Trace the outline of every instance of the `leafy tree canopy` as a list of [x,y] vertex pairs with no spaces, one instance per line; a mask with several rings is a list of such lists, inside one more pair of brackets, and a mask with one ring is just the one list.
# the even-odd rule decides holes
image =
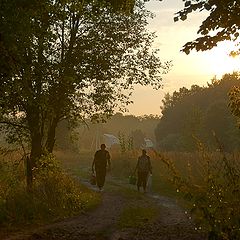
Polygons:
[[207,144],[210,147],[214,149],[215,145],[215,141],[213,137],[213,132],[215,132],[217,136],[224,145],[226,150],[232,150],[240,147],[239,132],[236,126],[236,119],[232,116],[228,104],[229,106],[228,91],[230,90],[231,107],[233,112],[237,117],[239,113],[239,88],[235,88],[231,90],[234,85],[239,85],[239,74],[237,73],[223,75],[222,80],[213,79],[211,83],[209,83],[207,87],[201,87],[194,85],[189,89],[185,88],[181,88],[172,94],[167,94],[163,100],[162,116],[155,131],[157,142],[160,148],[165,150],[188,151],[196,150],[196,138]]
[[189,14],[195,11],[202,11],[204,10],[209,12],[209,16],[204,20],[199,28],[198,32],[201,36],[193,41],[186,43],[183,48],[183,51],[188,54],[192,49],[204,51],[212,48],[216,46],[218,42],[228,40],[236,42],[236,48],[231,52],[232,56],[240,53],[239,43],[240,19],[240,2],[237,0],[182,0],[186,3],[184,9],[176,13],[175,21],[182,20],[186,20],[188,15]]
[[170,63],[161,63],[156,50],[152,50],[152,43],[155,37],[153,33],[146,31],[147,19],[152,16],[145,8],[142,1],[136,1],[129,15],[125,5],[117,4],[120,11],[116,11],[113,0],[111,5],[106,1],[45,0],[41,1],[33,0],[2,0],[0,7],[0,49],[1,53],[0,58],[0,122],[8,127],[7,131],[12,141],[17,141],[21,138],[21,142],[28,142],[30,147],[30,158],[34,163],[44,151],[52,152],[55,141],[55,133],[58,123],[63,119],[90,118],[97,121],[100,116],[110,117],[116,109],[124,110],[127,104],[131,103],[130,96],[134,84],[151,85],[155,88],[161,87],[161,76],[168,71]]
[[[182,21],[186,20],[189,14],[193,12],[200,11],[208,11],[209,13],[208,17],[206,18],[200,26],[198,32],[201,36],[193,41],[188,42],[184,45],[182,50],[186,53],[189,54],[191,50],[203,51],[211,49],[216,46],[218,42],[228,40],[236,42],[236,48],[230,54],[234,56],[240,53],[239,43],[240,17],[240,2],[237,0],[181,0],[185,3],[183,9],[177,12],[175,18],[174,16],[174,21],[182,20]],[[122,0],[118,1],[114,0],[109,0],[116,10],[121,10],[127,12],[131,12],[134,5],[138,1],[130,0]],[[151,0],[144,0],[144,2],[148,2]]]
[[239,119],[240,115],[240,88],[239,86],[235,86],[230,90],[229,95],[229,100],[230,100],[229,104],[232,114],[238,117]]

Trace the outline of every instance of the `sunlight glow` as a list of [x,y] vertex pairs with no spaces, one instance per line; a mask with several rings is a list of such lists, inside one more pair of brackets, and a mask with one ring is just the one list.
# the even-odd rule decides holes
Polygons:
[[233,49],[233,43],[227,42],[225,42],[220,44],[209,52],[208,57],[208,61],[209,67],[214,74],[216,74],[216,78],[221,78],[223,74],[227,73],[231,73],[234,71],[240,71],[240,56],[233,57],[229,56],[230,51]]

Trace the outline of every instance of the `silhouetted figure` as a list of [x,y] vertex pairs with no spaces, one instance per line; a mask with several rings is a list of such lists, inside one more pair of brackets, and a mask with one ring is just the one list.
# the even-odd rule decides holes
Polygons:
[[139,192],[142,185],[144,192],[146,192],[146,187],[149,174],[149,173],[152,174],[152,168],[150,158],[146,153],[146,150],[143,149],[142,151],[142,155],[140,156],[139,156],[137,164],[135,169],[135,173],[137,171],[138,178],[137,183],[137,187]]
[[105,179],[106,175],[107,167],[110,169],[111,164],[110,159],[110,155],[108,151],[104,149],[106,149],[106,148],[105,144],[101,144],[101,149],[97,151],[96,151],[92,165],[92,170],[94,174],[94,168],[96,172],[96,180],[97,186],[98,186],[100,191],[102,191],[103,185],[104,187]]

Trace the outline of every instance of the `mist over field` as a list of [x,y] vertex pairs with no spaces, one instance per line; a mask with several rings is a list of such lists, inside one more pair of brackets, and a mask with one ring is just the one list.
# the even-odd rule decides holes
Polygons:
[[0,239],[31,240],[43,239],[50,240],[161,240],[165,239],[184,240],[240,240],[240,106],[239,24],[240,2],[235,0],[215,1],[179,1],[179,6],[172,0],[164,2],[151,0],[92,1],[74,0],[55,1],[51,0],[1,0],[0,9],[0,176]]

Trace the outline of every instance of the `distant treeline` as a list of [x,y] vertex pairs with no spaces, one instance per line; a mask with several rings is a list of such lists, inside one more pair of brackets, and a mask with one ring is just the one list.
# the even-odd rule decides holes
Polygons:
[[128,115],[124,115],[121,113],[116,113],[104,123],[91,123],[89,119],[84,122],[79,122],[71,128],[69,124],[66,120],[61,122],[58,126],[56,136],[56,143],[58,148],[67,149],[72,148],[76,150],[85,149],[85,150],[90,149],[99,141],[102,141],[103,134],[111,134],[119,138],[119,137],[123,138],[127,141],[131,138],[133,142],[133,148],[140,148],[144,143],[144,138],[148,138],[152,140],[153,143],[155,143],[155,134],[154,132],[156,127],[159,122],[160,117],[156,115],[148,115],[140,116]]
[[240,131],[238,127],[237,119],[232,115],[228,106],[229,102],[228,91],[234,86],[240,86],[240,77],[239,73],[234,73],[232,74],[226,74],[219,80],[215,78],[207,87],[202,87],[194,85],[189,89],[183,87],[171,94],[166,94],[163,100],[162,115],[160,121],[155,130],[157,145],[160,150],[171,151],[194,151],[197,147],[197,142],[200,142],[204,144],[213,151],[219,148],[218,140],[223,146],[226,151],[240,150]]

